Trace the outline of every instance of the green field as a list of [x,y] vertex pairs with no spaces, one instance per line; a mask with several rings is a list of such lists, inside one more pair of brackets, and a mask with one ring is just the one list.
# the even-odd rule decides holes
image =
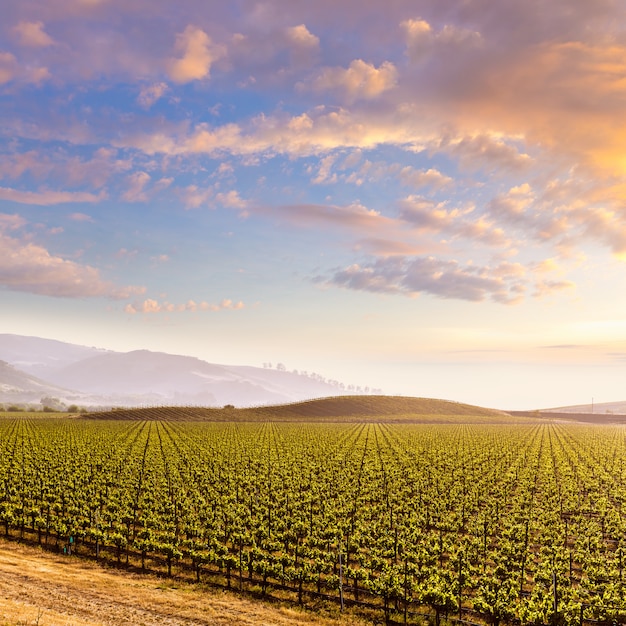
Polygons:
[[54,549],[126,566],[315,606],[322,598],[378,620],[413,623],[446,615],[475,622],[518,621],[536,624],[626,621],[625,577],[626,430],[619,426],[595,426],[544,422],[489,424],[457,416],[457,424],[262,422],[194,422],[128,419],[124,421],[75,419],[6,414],[0,420],[0,532]]

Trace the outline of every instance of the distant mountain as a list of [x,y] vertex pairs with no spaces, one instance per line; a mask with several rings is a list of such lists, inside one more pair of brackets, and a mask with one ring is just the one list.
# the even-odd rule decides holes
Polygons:
[[0,401],[8,404],[39,403],[42,398],[51,397],[68,396],[72,393],[66,389],[50,384],[15,368],[4,361],[0,361]]
[[[330,383],[318,376],[288,372],[283,369],[260,368],[249,366],[231,366],[211,364],[198,358],[141,350],[125,353],[105,350],[34,337],[0,334],[0,357],[13,366],[13,376],[18,370],[25,376],[37,376],[40,380],[42,396],[52,396],[67,404],[79,404],[83,406],[135,406],[151,404],[222,406],[229,404],[242,407],[292,402],[342,394],[342,386],[335,382]],[[7,396],[2,386],[12,387],[8,375],[6,382],[0,369],[0,403],[17,402]],[[29,401],[37,401],[37,386],[30,390]]]
[[0,334],[0,358],[26,373],[45,379],[49,373],[83,359],[106,352],[105,350],[36,337],[7,334]]
[[160,404],[165,402],[217,405],[231,403],[244,406],[291,401],[321,393],[328,394],[332,388],[328,385],[286,372],[250,367],[232,367],[210,364],[197,358],[143,350],[126,353],[106,353],[79,361],[49,374],[49,379],[58,385],[77,388],[82,391],[101,395],[111,393],[149,397]]

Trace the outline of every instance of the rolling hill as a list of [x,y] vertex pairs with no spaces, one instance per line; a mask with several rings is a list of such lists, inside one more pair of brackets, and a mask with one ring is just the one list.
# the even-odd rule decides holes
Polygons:
[[581,414],[614,415],[626,415],[626,401],[617,401],[613,402],[596,403],[592,406],[591,404],[580,405],[576,405],[545,409],[540,410],[543,413],[559,413],[563,414],[568,413]]
[[82,415],[88,419],[151,421],[159,420],[170,421],[232,421],[253,422],[257,421],[314,422],[404,422],[408,423],[425,422],[431,423],[471,421],[511,422],[511,416],[501,411],[443,400],[397,396],[337,396],[290,404],[249,408],[160,407],[105,411]]

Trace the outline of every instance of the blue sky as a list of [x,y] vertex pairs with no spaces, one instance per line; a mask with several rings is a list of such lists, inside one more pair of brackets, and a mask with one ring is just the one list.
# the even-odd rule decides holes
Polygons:
[[626,337],[626,285],[625,144],[626,48],[624,3],[607,1],[369,1],[165,2],[158,0],[38,0],[6,3],[0,33],[0,286],[3,330],[122,350],[148,348],[198,356],[212,362],[258,365],[269,361],[394,393],[446,398],[506,408],[531,408],[622,399]]

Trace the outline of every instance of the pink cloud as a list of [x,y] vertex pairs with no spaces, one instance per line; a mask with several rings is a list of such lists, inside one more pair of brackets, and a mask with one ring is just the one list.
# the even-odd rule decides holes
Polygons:
[[39,85],[43,81],[48,80],[51,76],[50,72],[47,67],[36,64],[20,64],[12,53],[6,52],[0,52],[0,85],[13,81],[18,83]]
[[5,232],[8,230],[15,230],[22,227],[26,224],[26,220],[21,216],[17,214],[8,214],[0,213],[0,232]]
[[335,272],[328,283],[355,290],[414,296],[424,293],[447,299],[459,299],[477,302],[489,299],[499,303],[512,304],[520,302],[526,289],[526,280],[515,267],[513,271],[505,271],[498,267],[463,265],[453,260],[443,260],[432,257],[388,257],[366,265],[355,264]]
[[189,130],[182,129],[177,132],[166,132],[162,131],[131,133],[115,141],[116,147],[132,147],[150,154],[182,155],[203,154],[214,156],[232,155],[284,154],[300,157],[327,153],[339,148],[352,148],[373,149],[381,145],[418,146],[424,147],[438,140],[438,134],[427,116],[419,117],[416,111],[407,106],[400,110],[385,110],[374,113],[366,111],[341,108],[335,110],[319,107],[312,111],[290,116],[281,114],[274,116],[259,115],[243,124],[231,122],[217,127],[202,123]]
[[169,89],[166,83],[162,82],[158,82],[141,88],[140,92],[137,98],[137,102],[144,108],[148,109],[160,99]]
[[124,299],[143,290],[139,287],[118,287],[109,281],[104,280],[96,268],[74,262],[52,254],[42,246],[34,243],[14,238],[0,232],[0,246],[3,252],[0,256],[0,286],[11,291],[17,291],[55,297],[81,298],[102,297],[117,299]]
[[[96,150],[90,158],[83,158],[58,152],[48,153],[44,149],[21,152],[12,152],[0,155],[0,177],[16,180],[25,175],[29,174],[38,181],[51,181],[57,186],[61,180],[68,186],[87,184],[99,189],[105,185],[113,176],[128,171],[132,166],[131,160],[117,158],[117,150],[111,148],[103,147]],[[78,144],[82,141],[74,139]]]
[[217,203],[227,208],[244,209],[248,206],[248,202],[245,199],[241,198],[237,190],[231,190],[227,192],[220,192],[216,194],[215,199]]
[[13,202],[38,205],[43,206],[80,202],[81,203],[94,203],[99,202],[105,198],[105,194],[101,193],[97,195],[89,192],[71,192],[46,190],[33,192],[29,191],[23,191],[4,187],[0,187],[0,200],[5,200]]
[[368,237],[370,238],[359,239],[354,247],[355,251],[362,252],[376,257],[407,256],[413,256],[435,251],[437,247],[431,244],[425,245],[418,245],[396,239],[387,239],[380,237]]
[[484,43],[482,35],[476,31],[451,24],[447,24],[437,32],[430,23],[422,19],[407,19],[400,24],[405,34],[407,49],[407,54],[412,62],[421,62],[429,55],[438,51],[443,47],[454,47],[457,54],[463,48],[481,47]]
[[0,85],[10,81],[18,74],[19,69],[16,57],[12,54],[8,52],[0,52]]
[[86,214],[78,212],[67,215],[69,219],[73,221],[80,222],[94,223],[94,219],[90,216]]
[[306,228],[316,226],[321,227],[326,225],[346,228],[351,231],[363,233],[372,232],[380,233],[381,229],[387,229],[395,225],[395,221],[391,218],[385,217],[378,212],[357,204],[342,206],[315,204],[302,204],[300,205],[290,205],[271,207],[261,207],[254,209],[255,212],[263,214],[277,215],[286,221],[300,227]]
[[43,22],[39,21],[34,22],[20,21],[13,29],[18,36],[21,44],[25,46],[34,47],[45,47],[54,45],[54,40],[45,32]]
[[457,159],[464,170],[471,171],[484,170],[500,172],[504,170],[510,172],[522,173],[528,171],[533,161],[529,154],[522,153],[513,145],[503,140],[503,138],[490,136],[486,133],[478,135],[454,138],[448,141],[444,139],[439,147],[441,151]]
[[122,196],[123,199],[129,202],[146,202],[149,196],[145,190],[146,185],[151,181],[150,175],[142,171],[137,171],[127,177],[127,183],[128,187]]
[[182,197],[184,205],[186,209],[196,209],[202,206],[208,205],[209,201],[214,197],[214,191],[212,187],[201,188],[196,185],[190,185],[178,191]]

